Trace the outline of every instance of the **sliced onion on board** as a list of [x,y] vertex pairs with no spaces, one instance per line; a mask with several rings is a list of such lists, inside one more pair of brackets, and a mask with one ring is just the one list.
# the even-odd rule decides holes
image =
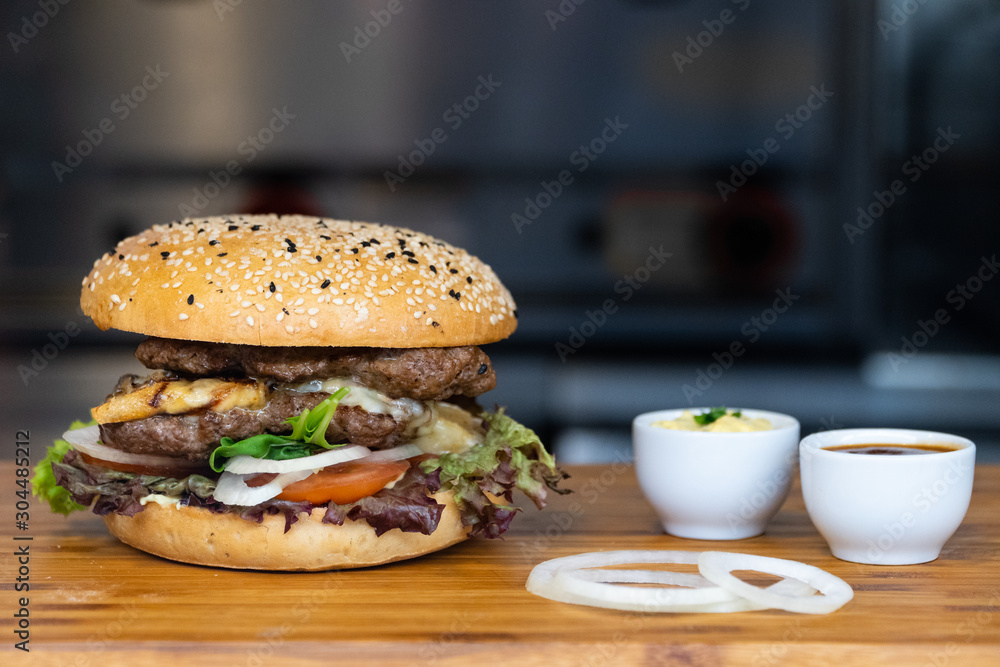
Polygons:
[[76,449],[100,461],[174,471],[186,471],[195,472],[205,470],[207,466],[204,462],[194,461],[173,457],[154,455],[128,453],[99,443],[100,436],[99,425],[90,426],[65,432],[62,437]]
[[314,471],[310,469],[280,474],[272,481],[260,486],[252,487],[247,485],[246,480],[254,475],[235,474],[227,471],[221,474],[215,490],[212,495],[216,501],[229,505],[248,506],[253,506],[271,499],[280,494],[286,486],[302,480],[312,475]]
[[[797,561],[752,555],[710,551],[701,553],[698,559],[699,571],[708,579],[727,590],[758,604],[792,612],[814,614],[828,614],[842,607],[853,598],[853,589],[841,579],[819,568]],[[790,596],[761,588],[740,580],[731,573],[735,570],[749,570],[763,572],[783,577],[796,579],[817,589],[821,595],[806,597]]]
[[275,460],[261,459],[246,455],[235,456],[228,461],[225,466],[225,471],[236,474],[271,473],[284,473],[304,471],[312,471],[336,464],[368,457],[372,453],[368,448],[356,445],[349,445],[344,447],[329,450],[309,456],[284,460]]
[[[624,564],[661,563],[698,564],[700,553],[681,551],[612,551],[576,555],[543,562],[532,570],[526,585],[530,592],[556,601],[628,611],[658,612],[720,613],[766,609],[774,606],[746,596],[729,588],[722,588],[702,575],[661,571],[588,569]],[[811,600],[817,591],[815,582],[786,577],[766,589],[754,588],[778,600]],[[615,585],[621,583],[673,585],[685,588],[643,588]],[[727,554],[740,558],[744,554]],[[734,569],[755,569],[750,566]]]

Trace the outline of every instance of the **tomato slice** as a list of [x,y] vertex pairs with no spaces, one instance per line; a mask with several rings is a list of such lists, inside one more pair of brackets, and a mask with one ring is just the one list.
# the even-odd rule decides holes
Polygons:
[[360,461],[351,461],[324,468],[305,479],[287,486],[277,498],[292,501],[307,501],[317,505],[332,501],[338,504],[347,504],[376,493],[409,468],[410,464],[406,461],[399,461],[379,463],[367,463]]
[[165,466],[150,466],[117,462],[106,461],[77,450],[81,458],[88,463],[101,466],[120,471],[157,476],[182,478],[195,473],[204,473],[210,470],[207,465],[195,464],[185,460],[180,460],[177,467]]

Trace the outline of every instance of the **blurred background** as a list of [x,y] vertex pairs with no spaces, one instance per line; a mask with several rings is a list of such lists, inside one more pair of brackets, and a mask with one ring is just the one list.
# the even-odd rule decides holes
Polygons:
[[58,0],[15,0],[0,6],[5,43],[0,45],[0,337],[5,378],[0,410],[7,432],[27,428],[40,446],[105,397],[120,374],[141,368],[130,355],[142,336],[97,330],[78,310],[79,284],[94,260],[130,233],[183,216],[242,212],[307,213],[411,226],[467,248],[492,265],[518,299],[520,328],[511,339],[488,347],[500,384],[483,402],[509,405],[511,414],[540,431],[566,463],[629,458],[629,421],[640,412],[668,407],[744,406],[787,412],[802,421],[803,431],[876,425],[941,430],[965,435],[980,444],[980,460],[1000,460],[1000,247],[1000,4],[983,0],[792,2],[655,0],[427,3],[402,1],[261,3],[248,0],[132,0],[63,4]]

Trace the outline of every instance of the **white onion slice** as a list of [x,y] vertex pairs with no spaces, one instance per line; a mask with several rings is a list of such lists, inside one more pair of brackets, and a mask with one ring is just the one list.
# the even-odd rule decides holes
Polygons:
[[325,451],[315,455],[285,460],[273,460],[261,459],[246,455],[242,455],[231,458],[225,465],[225,471],[236,474],[271,473],[283,473],[303,471],[312,471],[336,464],[367,457],[372,453],[368,448],[356,445],[349,445],[344,447]]
[[310,469],[280,474],[269,483],[255,487],[248,486],[246,480],[254,475],[245,475],[223,472],[219,479],[213,495],[214,499],[227,505],[252,506],[271,499],[280,494],[285,487],[291,484],[302,480],[312,475],[314,471]]
[[203,470],[207,467],[205,463],[167,456],[128,453],[99,443],[100,434],[99,425],[92,425],[79,429],[69,430],[63,434],[62,438],[68,442],[76,449],[82,452],[102,461],[178,471],[198,471]]
[[[672,585],[693,588],[715,587],[711,581],[700,575],[665,571],[584,569],[561,571],[554,576],[555,584],[583,598],[610,602],[614,605],[597,605],[621,609],[626,605],[628,610],[640,611],[720,613],[768,609],[766,605],[756,604],[742,597],[731,601],[699,605],[660,604],[661,596],[656,593],[665,589],[642,589],[611,585],[618,583]],[[785,578],[767,588],[771,591],[784,595],[808,597],[816,594],[816,589],[798,580]]]
[[423,454],[423,451],[416,445],[412,444],[408,444],[374,452],[365,458],[365,462],[377,463],[390,462],[408,459]]
[[[582,554],[549,560],[536,566],[528,578],[527,589],[534,594],[561,602],[629,611],[654,612],[721,613],[766,609],[771,607],[723,589],[701,575],[660,571],[588,569],[613,565],[641,563],[673,563],[696,564],[700,554],[696,552],[674,551],[612,551]],[[765,589],[773,595],[808,599],[817,592],[813,586],[793,578],[785,578]],[[681,586],[687,589],[665,588],[642,588],[613,585],[618,583],[655,584]]]
[[697,552],[673,551],[612,551],[610,552],[590,553],[553,559],[540,564],[533,569],[526,584],[528,590],[540,596],[559,601],[632,611],[667,611],[679,607],[685,610],[720,603],[739,601],[739,596],[709,583],[697,588],[659,589],[616,587],[559,576],[563,573],[580,569],[634,563],[657,563],[696,564]]
[[[703,552],[698,558],[699,570],[703,576],[723,588],[760,605],[798,613],[827,614],[840,608],[853,598],[853,589],[841,579],[819,568],[797,561],[752,555],[721,552]],[[730,573],[735,570],[751,570],[799,580],[818,590],[821,595],[806,597],[790,596],[771,590],[766,590],[743,581]]]

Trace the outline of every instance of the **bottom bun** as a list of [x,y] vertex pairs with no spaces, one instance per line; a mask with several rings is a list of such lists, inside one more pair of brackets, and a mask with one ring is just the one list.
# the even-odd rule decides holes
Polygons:
[[432,496],[445,507],[437,529],[430,535],[403,532],[395,528],[378,537],[368,522],[346,520],[342,526],[321,523],[326,510],[316,507],[309,516],[303,516],[284,533],[284,515],[266,515],[261,524],[226,513],[215,514],[204,508],[162,506],[152,502],[132,517],[112,513],[104,517],[110,532],[124,543],[141,550],[164,558],[187,563],[238,569],[315,571],[367,567],[416,557],[448,547],[467,538],[468,528],[462,525],[459,512],[450,493],[442,493]]

